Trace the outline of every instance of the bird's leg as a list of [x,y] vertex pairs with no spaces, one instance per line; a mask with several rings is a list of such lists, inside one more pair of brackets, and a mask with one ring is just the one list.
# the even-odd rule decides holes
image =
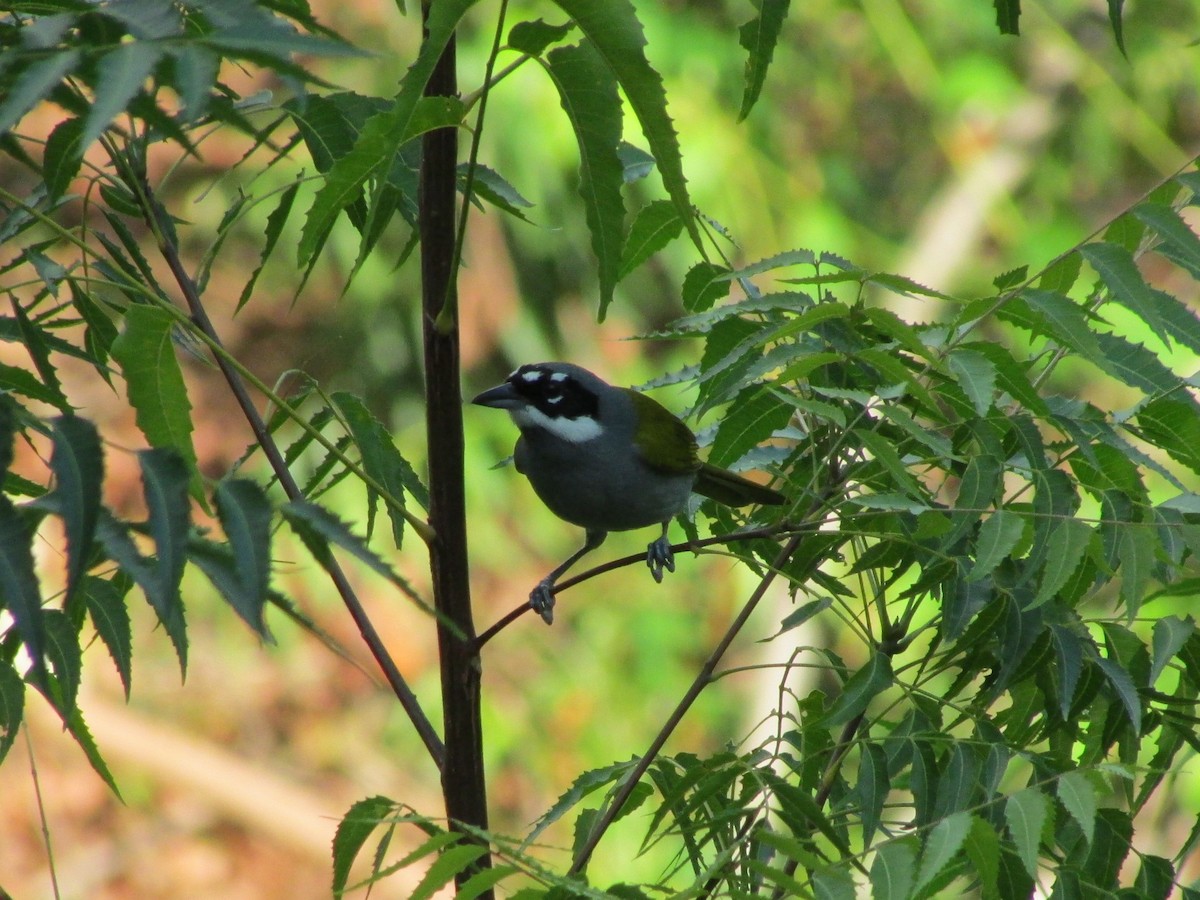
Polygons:
[[656,583],[661,583],[664,569],[673,573],[675,569],[674,555],[667,534],[669,520],[663,523],[661,536],[648,545],[647,558],[647,564]]
[[532,609],[539,614],[548,625],[553,623],[553,608],[555,604],[553,589],[557,579],[581,558],[601,545],[607,537],[607,532],[588,530],[586,534],[585,543],[580,549],[541,580],[530,593],[529,602]]

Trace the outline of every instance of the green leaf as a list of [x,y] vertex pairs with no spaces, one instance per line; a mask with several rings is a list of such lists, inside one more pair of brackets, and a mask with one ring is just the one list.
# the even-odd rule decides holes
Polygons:
[[1196,624],[1190,615],[1183,619],[1176,616],[1166,616],[1155,621],[1152,632],[1152,645],[1153,651],[1152,664],[1147,686],[1152,687],[1166,667],[1196,631]]
[[78,634],[68,618],[61,610],[51,609],[44,612],[45,659],[54,675],[54,681],[57,691],[52,691],[48,695],[57,708],[64,713],[75,708],[78,689],[81,680],[82,656]]
[[1000,484],[1000,476],[1003,468],[1001,462],[993,456],[984,454],[972,458],[964,471],[955,503],[955,527],[943,541],[943,546],[952,546],[982,518],[983,513],[993,507]]
[[[38,375],[52,403],[62,413],[71,413],[71,406],[62,390],[56,368],[49,356],[50,335],[31,321],[26,311],[13,295],[12,306],[23,343],[33,362]],[[33,259],[41,258],[40,254],[31,254]]]
[[972,817],[971,824],[964,843],[964,851],[973,866],[981,884],[983,897],[997,897],[996,888],[1000,865],[1000,843],[996,827],[977,815]]
[[152,447],[173,449],[180,455],[189,470],[191,496],[203,503],[203,488],[192,441],[191,408],[172,340],[174,320],[170,313],[150,305],[133,305],[126,311],[124,332],[113,342],[112,351],[125,376],[127,397],[135,410],[138,427]]
[[1096,654],[1094,660],[1106,678],[1114,693],[1124,709],[1135,736],[1142,735],[1142,712],[1140,699],[1134,682],[1128,671],[1115,660]]
[[1168,453],[1171,457],[1196,472],[1200,474],[1200,414],[1194,404],[1169,396],[1154,399],[1138,410],[1136,418],[1137,425],[1145,438]]
[[738,118],[739,122],[746,118],[760,95],[781,29],[789,8],[790,0],[753,0],[757,15],[739,28],[739,43],[748,53],[745,69],[745,84]]
[[489,851],[486,847],[473,843],[462,843],[443,850],[429,867],[419,883],[410,894],[410,900],[426,900],[464,871],[481,856]]
[[846,682],[840,695],[827,713],[824,719],[825,725],[832,726],[843,725],[864,711],[872,699],[892,685],[893,677],[890,657],[883,653],[873,652],[868,663],[852,675]]
[[64,724],[77,743],[84,752],[91,766],[109,788],[117,799],[123,801],[116,783],[105,761],[99,751],[78,707],[72,707],[67,715],[63,717]]
[[729,295],[730,283],[724,276],[730,271],[726,268],[709,262],[700,262],[691,268],[685,276],[681,292],[684,308],[690,312],[696,313],[708,310],[718,301]]
[[335,896],[340,896],[345,889],[352,865],[363,845],[377,827],[393,814],[396,805],[389,799],[382,796],[373,796],[355,802],[339,822],[333,841],[333,873],[332,890]]
[[1121,583],[1120,594],[1130,617],[1136,616],[1152,576],[1158,542],[1153,530],[1145,524],[1130,522],[1118,526],[1117,556],[1121,569]]
[[334,564],[329,544],[333,544],[346,550],[397,587],[421,609],[432,615],[436,614],[432,608],[405,579],[400,576],[360,538],[352,532],[348,525],[326,509],[315,504],[301,501],[294,501],[280,507],[281,513],[319,564],[328,570]]
[[1107,0],[1108,12],[1116,44],[1123,56],[1128,56],[1125,48],[1123,31],[1122,12],[1124,0]]
[[89,576],[83,579],[81,590],[86,602],[89,615],[97,633],[107,648],[120,676],[126,699],[130,697],[131,686],[132,644],[130,617],[125,601],[125,594],[111,581]]
[[1060,344],[1093,361],[1104,354],[1091,327],[1087,312],[1077,303],[1065,295],[1044,290],[1026,289],[1018,299],[1024,302],[1026,315],[1022,313],[1021,304],[1014,301],[1000,311],[999,316],[1035,333],[1046,334]]
[[596,769],[585,771],[577,777],[571,785],[535,823],[521,845],[522,851],[532,845],[545,830],[558,821],[585,798],[600,787],[615,783],[627,774],[632,766],[633,762],[623,762]]
[[915,840],[909,837],[905,837],[882,844],[878,849],[870,870],[870,878],[874,900],[908,900],[912,892],[916,863]]
[[190,508],[187,495],[188,473],[186,465],[176,452],[168,449],[153,449],[139,452],[138,456],[149,515],[149,528],[155,544],[154,589],[147,592],[148,598],[172,642],[180,662],[181,672],[186,672],[187,642],[183,603],[179,588],[186,562]]
[[[385,499],[392,524],[393,539],[397,548],[401,547],[404,525],[404,495],[407,490],[423,508],[428,508],[428,492],[411,466],[397,450],[390,434],[383,424],[373,417],[360,399],[346,392],[336,392],[331,398],[345,418],[349,431],[360,451],[362,464],[366,474],[378,482],[389,494]],[[373,513],[374,504],[373,491],[368,490],[369,516]]]
[[1042,830],[1045,824],[1050,810],[1048,798],[1039,790],[1032,788],[1027,788],[1010,796],[1005,804],[1004,815],[1010,834],[1027,873],[1033,878],[1037,878],[1037,868]]
[[732,464],[788,423],[792,414],[791,407],[764,387],[755,385],[743,389],[731,405],[727,414],[720,424],[709,453],[709,463],[723,467]]
[[1169,346],[1170,342],[1162,319],[1158,312],[1156,299],[1139,271],[1131,253],[1123,247],[1112,243],[1098,242],[1082,246],[1079,251],[1097,272],[1108,288],[1113,299],[1130,310],[1149,326],[1156,336]]
[[81,62],[82,54],[78,49],[73,48],[58,52],[54,52],[29,66],[19,77],[6,98],[0,104],[0,135],[9,132],[18,121],[38,103],[49,95]]
[[585,40],[576,45],[555,48],[546,56],[546,67],[559,92],[560,100],[574,131],[580,155],[580,174],[579,189],[599,274],[599,318],[603,320],[617,282],[621,279],[622,256],[625,243],[624,224],[624,203],[620,193],[624,171],[617,152],[622,130],[621,105],[614,76],[592,42]]
[[1089,883],[1097,889],[1106,893],[1115,893],[1120,884],[1119,874],[1125,859],[1130,852],[1133,832],[1132,820],[1126,812],[1107,806],[1097,812],[1095,835],[1083,868],[1088,874]]
[[981,525],[976,542],[976,559],[967,577],[967,581],[978,581],[989,575],[1011,552],[1023,535],[1025,528],[1025,517],[1015,511],[1004,509],[999,509],[990,515]]
[[963,846],[972,822],[972,818],[969,812],[957,812],[938,822],[926,836],[915,883],[912,889],[914,894],[937,878],[953,860]]
[[24,684],[9,662],[5,661],[0,667],[0,765],[4,760],[16,738],[18,730],[23,721],[25,688]]
[[575,26],[570,22],[559,25],[551,25],[540,19],[533,21],[522,21],[513,25],[508,34],[508,45],[513,49],[533,57],[540,56],[547,47],[564,39]]
[[1019,35],[1020,0],[993,0],[996,11],[997,26],[1001,34]]
[[263,241],[259,255],[259,261],[243,289],[234,312],[239,312],[250,299],[258,279],[273,251],[281,235],[295,200],[300,184],[296,181],[283,191],[277,205],[268,216]]
[[622,280],[643,263],[682,233],[684,223],[674,205],[668,200],[657,200],[640,209],[627,237],[618,275],[618,280]]
[[133,41],[119,44],[101,57],[93,86],[95,95],[90,105],[80,142],[81,148],[86,149],[99,137],[116,117],[126,110],[134,96],[140,92],[162,55],[162,50],[157,43],[149,41]]
[[646,40],[634,6],[629,0],[554,0],[555,4],[571,18],[594,45],[615,76],[640,124],[667,191],[694,244],[703,256],[705,248],[693,211],[684,176],[678,138],[667,110],[666,96],[661,75],[649,64],[644,51]]
[[995,367],[987,357],[974,350],[960,348],[952,351],[948,358],[948,364],[958,383],[972,403],[978,415],[985,417],[993,404],[997,374]]
[[390,169],[397,150],[411,137],[410,128],[424,88],[459,21],[478,0],[441,0],[431,5],[428,19],[425,23],[425,37],[416,60],[402,79],[399,90],[391,107],[367,120],[350,151],[336,158],[310,208],[302,232],[297,253],[301,265],[310,262],[340,213],[359,198],[366,181]]
[[921,500],[927,500],[928,496],[901,458],[890,440],[877,432],[866,428],[856,428],[851,431],[851,436],[861,444],[892,478],[892,483],[879,493],[892,493],[886,488],[891,487],[909,497]]
[[1135,216],[1155,232],[1162,242],[1154,249],[1189,271],[1194,278],[1200,278],[1200,239],[1184,220],[1177,210],[1167,204],[1146,202],[1138,205],[1132,211]]
[[1082,520],[1071,518],[1058,523],[1050,533],[1047,552],[1038,591],[1032,605],[1039,606],[1056,596],[1068,582],[1077,569],[1085,551],[1095,534],[1092,526]]
[[261,636],[267,635],[262,613],[268,598],[269,583],[272,507],[266,493],[253,481],[242,479],[227,479],[219,483],[214,494],[216,509],[232,555],[238,590],[234,596],[225,595],[240,616]]
[[31,544],[33,535],[25,518],[6,496],[0,495],[0,607],[5,608],[13,618],[36,669],[41,667],[45,643],[44,613],[42,609],[38,582],[34,570]]
[[96,428],[91,422],[74,416],[64,416],[54,420],[52,433],[53,449],[50,466],[55,478],[54,501],[55,511],[63,518],[66,535],[68,568],[68,582],[64,603],[68,606],[88,565],[100,506],[103,477],[103,452]]
[[863,834],[863,847],[869,847],[881,820],[884,804],[891,787],[885,750],[879,744],[871,742],[864,746],[859,768],[857,789],[861,805],[861,822]]
[[1039,288],[1049,292],[1065,295],[1071,290],[1077,280],[1082,267],[1082,258],[1077,250],[1072,250],[1062,257],[1052,262],[1043,272],[1038,282]]
[[53,130],[47,140],[43,160],[43,174],[49,198],[55,199],[63,195],[78,172],[82,163],[83,147],[81,141],[83,122],[78,118],[69,118],[59,123]]
[[[1135,883],[1135,888],[1139,900],[1168,900],[1175,887],[1175,869],[1170,861],[1162,857],[1149,854],[1141,854],[1141,865]],[[1189,897],[1186,888],[1182,896],[1187,900],[1194,900],[1194,897]]]
[[1090,843],[1093,839],[1097,806],[1096,791],[1091,781],[1085,773],[1078,771],[1070,771],[1059,777],[1057,787],[1057,794],[1064,807],[1079,826],[1086,840]]

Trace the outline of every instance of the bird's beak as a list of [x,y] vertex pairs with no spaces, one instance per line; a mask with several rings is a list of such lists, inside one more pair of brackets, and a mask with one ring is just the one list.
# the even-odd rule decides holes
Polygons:
[[480,393],[471,400],[472,404],[501,409],[509,410],[524,406],[525,402],[516,391],[511,384],[506,382]]

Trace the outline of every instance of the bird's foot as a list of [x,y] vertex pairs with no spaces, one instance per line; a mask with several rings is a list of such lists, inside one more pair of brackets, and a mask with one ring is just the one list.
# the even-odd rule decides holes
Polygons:
[[543,579],[531,592],[529,598],[530,607],[541,616],[547,625],[551,625],[553,621],[553,609],[555,602],[553,591],[553,582],[549,579]]
[[674,557],[670,542],[665,534],[648,545],[647,564],[656,583],[662,583],[664,569],[673,573],[675,569]]

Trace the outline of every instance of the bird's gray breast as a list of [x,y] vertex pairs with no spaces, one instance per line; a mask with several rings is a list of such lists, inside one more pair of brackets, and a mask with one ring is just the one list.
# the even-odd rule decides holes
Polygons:
[[589,441],[567,442],[540,429],[524,430],[515,450],[516,469],[528,478],[539,497],[551,511],[564,520],[591,530],[618,531],[643,527],[667,521],[683,509],[689,497],[694,479],[692,474],[667,476],[649,469],[638,456],[629,437],[606,433]]

